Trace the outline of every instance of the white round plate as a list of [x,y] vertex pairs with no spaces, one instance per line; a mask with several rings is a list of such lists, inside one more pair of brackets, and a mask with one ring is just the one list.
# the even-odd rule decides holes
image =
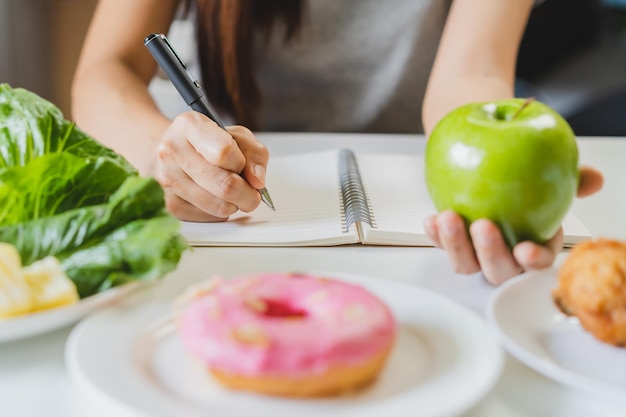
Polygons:
[[525,364],[548,377],[567,385],[611,399],[626,402],[626,350],[603,343],[594,338],[592,334],[584,330],[575,318],[567,317],[558,310],[553,301],[551,292],[557,285],[557,268],[527,273],[513,279],[496,290],[490,299],[487,310],[487,317],[490,324],[496,331],[504,346],[510,353]]
[[122,286],[113,288],[83,299],[74,304],[9,318],[0,319],[0,342],[6,342],[40,334],[57,329],[66,325],[72,324],[91,312],[115,301],[132,290],[136,286],[132,283]]
[[471,311],[437,294],[406,284],[363,276],[325,273],[321,275],[361,284],[377,295],[390,306],[399,324],[398,341],[383,372],[373,386],[353,394],[334,398],[301,400],[263,396],[250,393],[230,391],[216,384],[203,367],[188,355],[180,342],[171,318],[172,299],[179,294],[164,293],[162,297],[151,297],[144,292],[93,315],[78,324],[71,333],[66,346],[66,365],[74,383],[86,392],[107,403],[123,414],[156,417],[256,416],[261,417],[292,415],[297,416],[403,416],[440,417],[457,415],[471,407],[487,393],[498,379],[503,363],[503,351],[483,319]]

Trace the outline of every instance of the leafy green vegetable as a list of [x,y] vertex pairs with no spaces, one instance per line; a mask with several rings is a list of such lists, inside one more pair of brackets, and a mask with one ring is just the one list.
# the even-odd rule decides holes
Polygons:
[[19,88],[13,89],[7,84],[0,84],[0,169],[4,167],[22,166],[34,159],[53,152],[64,152],[90,159],[94,159],[100,157],[110,159],[129,174],[137,174],[135,168],[119,154],[101,144],[79,129],[71,122],[64,119],[60,110],[56,106],[33,93],[27,90]]
[[66,273],[77,284],[81,298],[132,280],[158,278],[175,268],[187,244],[178,231],[179,223],[165,211],[163,190],[154,179],[139,177],[134,167],[120,155],[99,143],[63,117],[59,109],[49,102],[26,90],[0,84],[0,206],[0,240],[16,245],[25,266],[50,254],[59,258]]
[[[24,264],[29,264],[47,255],[60,256],[82,246],[91,244],[101,239],[117,227],[133,220],[163,215],[163,191],[153,178],[128,177],[107,202],[98,205],[75,208],[54,216],[38,218],[9,226],[0,227],[0,241],[11,242],[18,247]],[[37,239],[31,238],[37,235]]]
[[6,202],[0,210],[0,225],[9,225],[32,219],[41,218],[60,213],[72,208],[105,202],[129,176],[126,172],[110,160],[102,158],[92,159],[80,158],[68,153],[51,153],[32,160],[25,165],[0,170],[0,201]]
[[178,221],[169,216],[163,216],[151,219],[142,219],[131,222],[118,229],[97,244],[74,252],[69,257],[61,259],[61,263],[68,275],[76,284],[81,296],[104,290],[116,285],[138,279],[151,279],[160,277],[169,271],[178,261],[181,253],[186,247],[186,242],[177,235],[179,225]]

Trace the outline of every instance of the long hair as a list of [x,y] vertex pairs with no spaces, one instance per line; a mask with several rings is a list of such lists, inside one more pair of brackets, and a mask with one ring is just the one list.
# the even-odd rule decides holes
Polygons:
[[260,33],[265,42],[279,25],[283,25],[285,42],[293,39],[297,34],[302,24],[305,4],[305,0],[186,0],[188,6],[191,1],[196,1],[197,11],[196,34],[201,75],[204,89],[210,101],[218,110],[233,117],[236,122],[247,126],[252,129],[258,128],[257,113],[262,100],[255,75],[254,48],[254,34]]

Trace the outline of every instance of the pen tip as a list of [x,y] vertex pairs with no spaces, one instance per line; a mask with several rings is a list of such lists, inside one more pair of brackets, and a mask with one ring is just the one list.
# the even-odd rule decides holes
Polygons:
[[264,189],[259,190],[259,192],[261,196],[261,200],[270,208],[274,211],[276,211],[275,207],[269,194],[266,188],[262,188]]
[[276,211],[275,207],[272,202],[271,199],[264,198],[263,200],[266,205],[271,209],[274,211]]

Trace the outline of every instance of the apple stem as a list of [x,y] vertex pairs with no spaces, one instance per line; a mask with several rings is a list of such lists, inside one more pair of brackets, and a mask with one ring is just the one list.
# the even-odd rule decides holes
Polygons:
[[513,120],[530,104],[534,101],[535,101],[535,98],[533,97],[528,97],[521,106],[514,114],[511,119],[512,120]]

